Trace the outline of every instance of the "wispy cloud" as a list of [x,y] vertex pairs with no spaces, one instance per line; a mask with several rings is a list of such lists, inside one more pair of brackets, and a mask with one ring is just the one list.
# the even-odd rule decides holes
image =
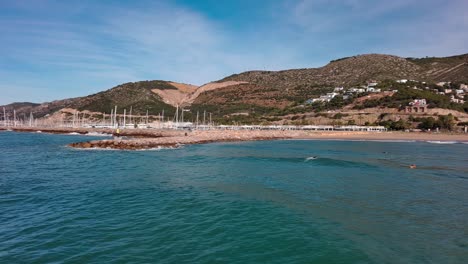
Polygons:
[[[403,56],[443,56],[466,52],[466,44],[468,36],[465,32],[468,28],[467,18],[464,14],[468,8],[468,2],[463,0],[445,1],[433,0],[422,1],[418,0],[399,0],[385,1],[363,0],[333,0],[329,1],[321,0],[300,0],[286,3],[290,14],[288,21],[302,32],[336,43],[349,52],[357,51],[349,46],[358,46],[364,53],[375,52],[385,52]],[[306,43],[311,38],[305,37]]]
[[[244,47],[245,40],[231,34],[224,29],[222,24],[217,24],[195,11],[168,3],[147,3],[131,8],[94,5],[91,13],[85,7],[88,3],[83,6],[75,6],[70,15],[68,9],[64,9],[64,14],[53,18],[19,16],[0,19],[0,31],[6,38],[2,45],[4,65],[11,63],[12,67],[4,67],[4,72],[10,71],[7,79],[0,80],[0,85],[5,85],[20,81],[22,87],[32,87],[50,85],[50,97],[86,95],[123,82],[150,79],[163,79],[189,83],[202,84],[242,70],[262,68],[267,66],[280,67],[287,64],[288,57],[274,59],[267,54],[257,54]],[[12,7],[31,12],[28,6],[20,3]],[[54,3],[45,1],[44,5],[52,5],[59,9]],[[89,18],[94,23],[82,23]],[[40,75],[35,73],[46,72]]]
[[204,12],[204,7],[199,9],[189,8],[171,1],[146,1],[134,3],[107,3],[91,1],[67,1],[40,0],[36,1],[13,1],[0,3],[0,32],[2,39],[0,46],[0,89],[15,87],[16,92],[10,93],[9,97],[0,96],[0,104],[16,100],[51,100],[65,97],[86,95],[124,82],[151,79],[162,79],[190,83],[201,84],[241,71],[256,69],[278,70],[287,68],[320,66],[333,58],[371,52],[388,53],[405,56],[447,55],[466,52],[468,22],[464,13],[468,6],[465,0],[441,1],[400,0],[384,1],[358,0],[314,0],[278,1],[251,3],[263,12],[255,12],[256,16],[242,16],[241,10],[230,9],[223,15],[230,15],[231,19],[226,19],[221,15],[213,17]]

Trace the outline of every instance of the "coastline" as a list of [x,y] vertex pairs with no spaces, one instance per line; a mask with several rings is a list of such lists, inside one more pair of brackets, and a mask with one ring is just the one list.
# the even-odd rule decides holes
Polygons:
[[118,139],[97,140],[70,144],[69,146],[74,148],[89,149],[109,149],[136,150],[162,148],[173,148],[181,145],[196,144],[203,144],[217,142],[232,142],[251,141],[274,140],[342,140],[369,141],[421,141],[450,142],[454,141],[459,142],[468,142],[468,134],[435,134],[415,132],[322,132],[300,131],[231,131],[199,131],[187,132],[187,136],[182,135],[154,138],[140,138]]
[[[86,141],[73,143],[68,145],[73,148],[86,149],[107,149],[130,150],[139,150],[161,148],[173,148],[181,145],[194,144],[204,144],[216,142],[230,142],[270,140],[280,140],[284,139],[293,140],[340,140],[363,141],[425,141],[444,142],[448,143],[453,142],[468,142],[468,134],[454,133],[401,132],[396,131],[384,132],[332,131],[320,131],[276,130],[272,131],[266,130],[198,130],[194,131],[174,130],[125,129],[127,130],[121,130],[119,138]],[[35,132],[40,131],[44,133],[60,134],[105,135],[110,135],[115,131],[111,129],[79,128],[12,128],[11,130],[18,132]]]

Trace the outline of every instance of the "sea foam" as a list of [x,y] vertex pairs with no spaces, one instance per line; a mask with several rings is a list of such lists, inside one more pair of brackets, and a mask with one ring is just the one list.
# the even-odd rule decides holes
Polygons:
[[456,141],[426,141],[427,143],[436,144],[456,144],[460,142]]

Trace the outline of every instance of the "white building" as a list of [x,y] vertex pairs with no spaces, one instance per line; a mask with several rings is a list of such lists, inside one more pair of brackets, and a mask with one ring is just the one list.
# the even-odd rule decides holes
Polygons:
[[311,104],[311,103],[320,102],[330,102],[334,97],[338,95],[338,93],[332,92],[333,93],[328,93],[325,95],[320,96],[319,98],[315,98],[307,100],[306,103]]
[[398,80],[395,82],[400,83],[406,83],[409,81],[406,79],[400,79],[402,80]]
[[414,106],[426,106],[427,104],[426,99],[414,99],[413,101],[409,103],[409,105]]
[[381,92],[381,89],[377,89],[372,87],[369,87],[365,90],[368,92],[374,93],[378,93]]
[[336,87],[335,89],[334,87],[334,92],[339,92],[344,90],[344,87]]
[[455,98],[455,97],[453,94],[450,98],[450,101],[454,103],[457,103],[462,104],[466,102],[462,99]]

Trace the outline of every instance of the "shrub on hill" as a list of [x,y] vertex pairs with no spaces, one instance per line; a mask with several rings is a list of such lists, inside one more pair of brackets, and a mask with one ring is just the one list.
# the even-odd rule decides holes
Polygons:
[[421,123],[418,126],[418,128],[427,130],[430,129],[432,130],[437,128],[449,130],[453,130],[454,127],[456,122],[455,121],[455,117],[451,114],[447,115],[440,115],[436,121],[436,119],[432,117],[422,118],[420,119]]

